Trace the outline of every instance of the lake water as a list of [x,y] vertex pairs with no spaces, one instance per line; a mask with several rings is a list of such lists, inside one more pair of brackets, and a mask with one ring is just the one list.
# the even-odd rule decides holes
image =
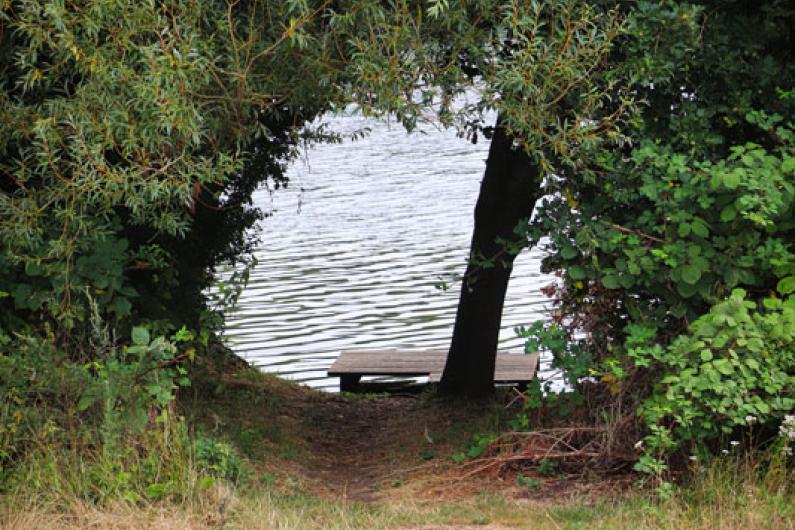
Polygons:
[[[446,292],[434,287],[439,280],[464,271],[473,225],[473,213],[488,151],[487,141],[474,145],[451,131],[439,131],[429,125],[410,135],[398,125],[351,116],[328,119],[333,129],[347,135],[368,126],[372,133],[360,140],[314,146],[289,168],[290,187],[273,192],[263,189],[255,193],[255,204],[273,214],[263,221],[262,241],[256,251],[258,262],[234,312],[227,315],[226,341],[236,353],[264,371],[330,391],[338,391],[338,379],[326,377],[326,370],[343,349],[446,349],[451,336],[460,286],[454,282]],[[554,279],[540,272],[540,251],[534,249],[518,255],[505,306],[499,348],[522,352],[523,341],[516,337],[512,328],[546,318],[551,304],[539,290]]]

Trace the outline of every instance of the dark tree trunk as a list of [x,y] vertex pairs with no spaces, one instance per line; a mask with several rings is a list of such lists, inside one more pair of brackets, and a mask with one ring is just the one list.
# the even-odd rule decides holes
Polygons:
[[[475,223],[470,252],[470,259],[462,285],[450,350],[439,388],[442,393],[481,396],[493,392],[495,359],[504,301],[515,253],[506,250],[506,243],[520,243],[524,237],[516,233],[516,228],[530,217],[541,189],[541,181],[539,169],[521,148],[514,149],[512,139],[507,136],[498,119],[486,164],[486,168],[475,210]],[[493,266],[485,268],[480,265],[481,258],[493,261]]]

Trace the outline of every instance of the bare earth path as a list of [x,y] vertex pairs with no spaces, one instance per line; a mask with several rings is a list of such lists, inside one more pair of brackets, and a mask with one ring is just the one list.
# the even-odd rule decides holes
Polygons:
[[[237,444],[260,471],[299,481],[320,497],[367,502],[392,499],[395,495],[409,490],[411,496],[433,499],[443,496],[467,497],[490,491],[506,497],[558,502],[576,496],[614,487],[611,481],[603,478],[596,482],[537,476],[539,487],[530,490],[516,487],[514,476],[474,476],[457,481],[463,470],[451,460],[452,455],[462,452],[475,434],[498,432],[513,413],[505,409],[506,396],[483,402],[444,399],[427,394],[340,395],[318,392],[274,378],[254,378],[226,377],[226,391],[205,398],[215,402],[210,408],[224,413],[198,419],[212,432],[237,432]],[[199,400],[197,414],[204,416],[209,403]]]
[[450,453],[460,449],[471,434],[471,428],[485,428],[481,407],[465,408],[456,403],[422,397],[397,395],[367,398],[329,396],[316,403],[304,403],[302,414],[313,459],[309,473],[316,476],[333,491],[348,498],[358,500],[376,500],[383,488],[398,483],[414,473],[448,466]]

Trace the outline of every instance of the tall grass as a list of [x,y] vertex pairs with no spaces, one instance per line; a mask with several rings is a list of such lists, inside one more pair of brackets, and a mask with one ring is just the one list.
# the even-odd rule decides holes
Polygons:
[[[694,469],[686,482],[674,489],[670,498],[662,499],[650,490],[616,494],[606,498],[577,498],[564,501],[552,499],[529,502],[502,497],[500,492],[444,501],[417,500],[406,495],[385,493],[381,501],[364,503],[318,497],[306,492],[297,481],[286,488],[252,476],[237,485],[222,479],[209,481],[196,464],[187,459],[180,469],[168,471],[178,491],[156,498],[147,497],[146,488],[111,488],[99,495],[96,489],[112,472],[64,455],[50,454],[20,469],[20,481],[0,499],[0,528],[9,530],[72,529],[173,529],[306,530],[499,528],[556,529],[786,530],[795,528],[795,512],[791,470],[784,468],[772,469],[724,458]],[[133,459],[127,472],[136,471]],[[118,494],[134,490],[136,496]]]

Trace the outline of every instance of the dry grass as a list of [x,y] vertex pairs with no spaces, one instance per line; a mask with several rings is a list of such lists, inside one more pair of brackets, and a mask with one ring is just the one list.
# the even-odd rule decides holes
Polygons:
[[223,488],[215,488],[204,496],[178,505],[165,503],[140,506],[122,503],[112,503],[102,507],[75,500],[63,510],[30,499],[15,504],[6,502],[0,510],[0,528],[7,530],[167,530],[337,530],[416,529],[431,530],[466,529],[526,529],[549,530],[570,529],[697,530],[786,530],[795,528],[795,510],[792,496],[772,494],[758,484],[745,485],[739,489],[698,482],[667,501],[652,500],[647,492],[606,500],[575,499],[562,503],[522,499],[511,499],[498,495],[480,495],[452,501],[418,501],[399,496],[388,502],[363,503],[324,499],[302,494],[286,495],[265,491],[247,494]]

